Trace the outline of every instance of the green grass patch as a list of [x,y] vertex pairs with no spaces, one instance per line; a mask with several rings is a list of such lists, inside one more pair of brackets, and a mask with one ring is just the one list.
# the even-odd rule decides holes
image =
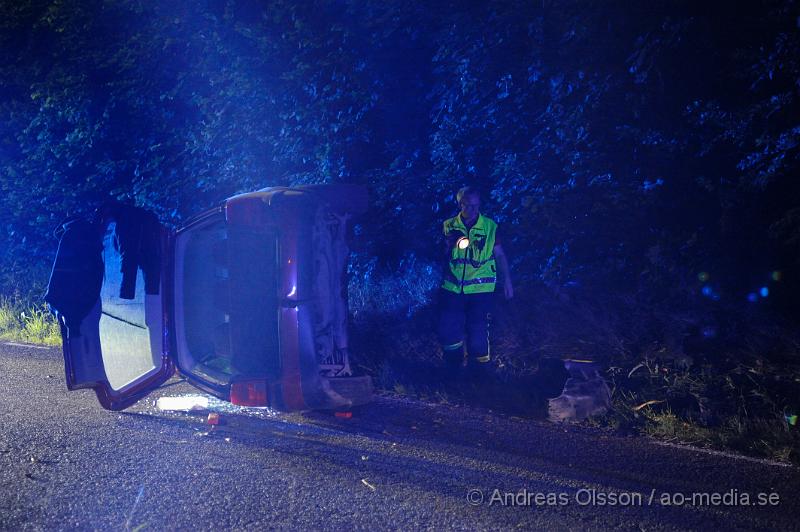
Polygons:
[[800,464],[800,425],[791,425],[783,412],[764,413],[757,417],[742,413],[729,415],[710,425],[705,425],[695,420],[684,417],[659,403],[644,407],[635,412],[625,397],[618,397],[614,402],[613,409],[606,415],[588,422],[591,426],[606,427],[615,430],[623,429],[630,432],[646,435],[658,440],[738,453],[745,455],[791,463]]
[[16,301],[6,298],[0,298],[0,340],[23,342],[42,345],[57,346],[61,345],[61,337],[59,327],[54,317],[43,305],[24,305]]

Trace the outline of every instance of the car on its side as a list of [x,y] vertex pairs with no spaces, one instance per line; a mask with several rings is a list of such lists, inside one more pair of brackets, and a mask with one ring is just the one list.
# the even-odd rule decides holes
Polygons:
[[191,384],[225,401],[244,406],[269,406],[278,410],[343,409],[369,401],[373,389],[369,376],[353,377],[348,360],[346,279],[348,221],[367,210],[367,190],[355,185],[316,185],[291,188],[276,187],[238,195],[191,219],[175,232],[166,228],[150,212],[117,204],[106,206],[92,219],[73,220],[65,225],[46,298],[61,326],[67,388],[93,388],[102,407],[113,410],[125,409],[164,383],[177,371]]

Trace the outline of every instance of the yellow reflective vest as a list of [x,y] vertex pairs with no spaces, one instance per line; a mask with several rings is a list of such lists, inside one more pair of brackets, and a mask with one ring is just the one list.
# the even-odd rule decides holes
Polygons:
[[455,293],[462,293],[466,294],[494,292],[496,284],[496,264],[493,251],[495,243],[497,223],[481,214],[471,229],[467,230],[460,216],[458,215],[445,221],[443,225],[444,233],[446,239],[455,233],[459,236],[466,236],[469,240],[468,248],[461,250],[456,244],[451,248],[449,263],[442,286],[445,289]]

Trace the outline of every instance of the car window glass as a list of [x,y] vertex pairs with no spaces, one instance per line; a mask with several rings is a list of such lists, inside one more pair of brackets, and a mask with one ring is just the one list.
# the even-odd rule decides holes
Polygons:
[[156,372],[161,365],[161,300],[159,295],[145,295],[144,279],[140,268],[137,273],[134,299],[123,299],[118,296],[122,280],[122,257],[115,240],[116,224],[112,222],[108,227],[103,242],[104,279],[101,291],[101,313],[99,325],[100,342],[104,369],[110,386],[117,392],[149,373]]

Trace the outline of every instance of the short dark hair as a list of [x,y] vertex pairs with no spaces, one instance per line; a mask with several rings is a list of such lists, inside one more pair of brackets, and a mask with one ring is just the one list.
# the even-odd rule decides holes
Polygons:
[[458,203],[460,203],[462,199],[466,196],[470,196],[474,195],[480,197],[480,193],[478,189],[474,187],[470,186],[463,186],[457,193],[456,198]]

